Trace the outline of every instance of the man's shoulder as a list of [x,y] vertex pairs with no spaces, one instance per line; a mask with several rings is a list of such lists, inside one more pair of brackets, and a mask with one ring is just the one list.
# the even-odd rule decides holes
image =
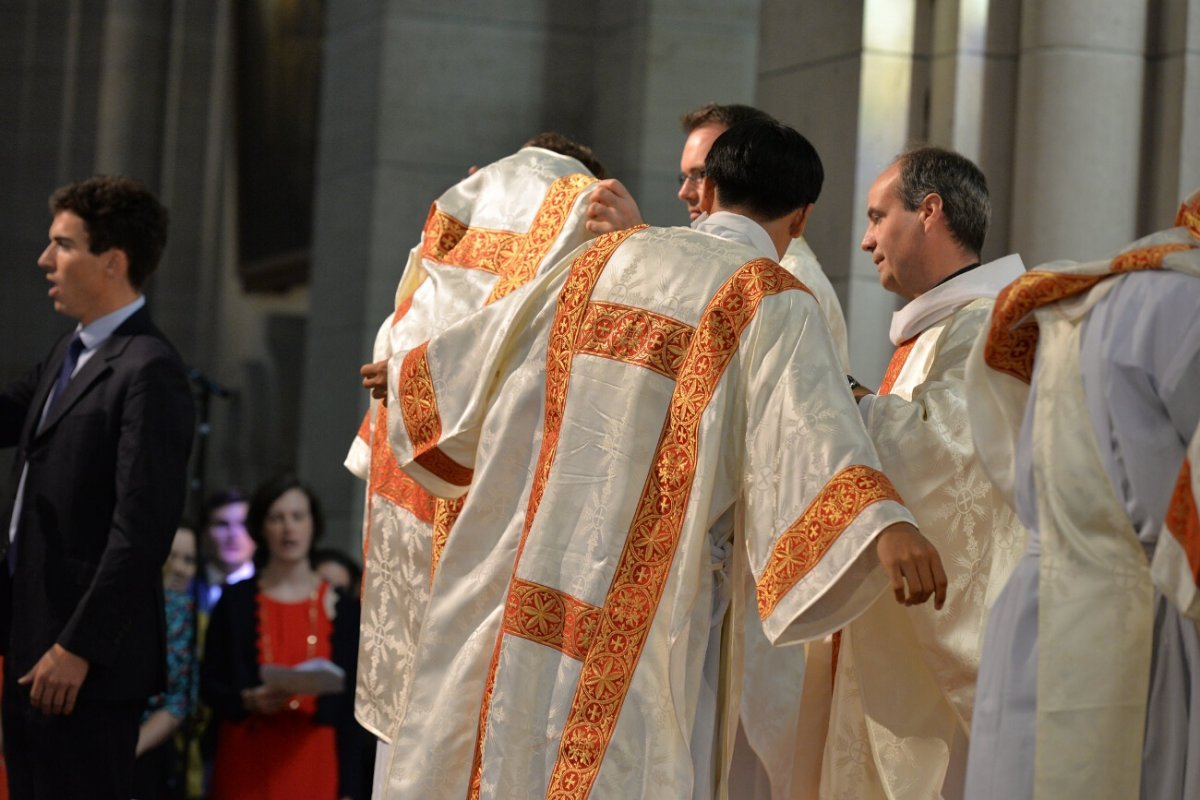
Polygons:
[[131,317],[114,332],[113,337],[118,356],[128,356],[131,363],[138,364],[161,362],[163,368],[184,374],[183,360],[174,345],[153,322],[147,312],[143,309]]
[[683,226],[663,227],[649,226],[630,236],[622,247],[633,249],[678,249],[680,259],[711,261],[715,263],[732,264],[734,268],[761,257],[755,249],[747,244],[729,239],[707,232]]

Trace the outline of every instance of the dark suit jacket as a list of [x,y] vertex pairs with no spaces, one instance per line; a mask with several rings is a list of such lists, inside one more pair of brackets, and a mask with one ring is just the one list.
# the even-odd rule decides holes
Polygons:
[[[194,410],[185,371],[177,353],[141,308],[122,324],[75,374],[38,433],[40,414],[64,359],[70,336],[64,337],[32,372],[0,392],[0,447],[18,446],[8,495],[0,507],[0,647],[6,647],[6,668],[24,675],[55,641],[90,662],[79,699],[134,700],[160,691],[165,681],[165,627],[161,569],[182,513],[186,490],[186,471],[194,427]],[[11,578],[3,561],[18,483],[25,464],[29,464],[16,540],[18,568]]]

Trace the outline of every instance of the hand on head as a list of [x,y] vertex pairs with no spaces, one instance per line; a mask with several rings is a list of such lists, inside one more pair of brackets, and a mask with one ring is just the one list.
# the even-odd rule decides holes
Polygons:
[[591,197],[591,201],[587,209],[587,219],[585,226],[592,233],[598,235],[626,229],[644,223],[642,216],[636,202],[623,184],[615,179],[608,179],[599,182]]

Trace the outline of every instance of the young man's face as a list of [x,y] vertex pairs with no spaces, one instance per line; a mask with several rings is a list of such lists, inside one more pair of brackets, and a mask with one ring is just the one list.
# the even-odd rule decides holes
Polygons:
[[46,271],[46,276],[52,285],[48,292],[56,311],[77,320],[86,325],[103,315],[105,307],[104,301],[112,281],[112,252],[94,254],[89,251],[90,239],[83,219],[71,211],[60,211],[55,216],[49,230],[50,242],[37,261],[38,266]]
[[680,174],[684,176],[677,195],[686,205],[692,222],[701,215],[701,185],[705,160],[714,141],[726,130],[727,126],[716,124],[709,124],[697,128],[688,135],[681,155],[680,166]]
[[226,574],[232,573],[243,566],[252,559],[256,549],[255,541],[249,536],[246,526],[246,518],[248,507],[247,502],[235,502],[215,508],[209,516],[207,530],[214,556]]

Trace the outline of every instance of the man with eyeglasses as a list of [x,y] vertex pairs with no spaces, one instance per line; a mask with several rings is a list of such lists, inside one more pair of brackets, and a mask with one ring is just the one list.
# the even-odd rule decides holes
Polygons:
[[[702,215],[701,200],[705,159],[714,141],[731,126],[745,120],[770,119],[770,115],[756,108],[739,104],[722,105],[710,103],[682,115],[681,124],[687,137],[681,154],[678,197],[687,206],[690,219],[694,224]],[[780,264],[811,289],[818,302],[831,334],[843,371],[849,372],[847,330],[844,315],[836,293],[807,242],[801,237],[792,241]],[[588,209],[587,229],[597,234],[626,229],[644,222],[636,202],[620,181],[611,179],[599,182]]]

